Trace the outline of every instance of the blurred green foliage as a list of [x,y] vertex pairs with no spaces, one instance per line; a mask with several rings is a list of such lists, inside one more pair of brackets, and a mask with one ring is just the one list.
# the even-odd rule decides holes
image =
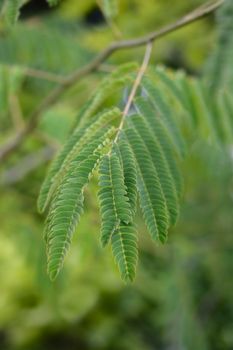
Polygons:
[[[97,239],[100,227],[95,195],[95,183],[86,195],[86,212],[82,219],[64,270],[56,283],[51,285],[46,274],[44,245],[41,240],[42,224],[36,213],[35,204],[36,194],[41,179],[35,175],[30,180],[32,189],[28,188],[26,179],[14,189],[5,189],[1,195],[1,248],[0,253],[1,269],[1,308],[0,325],[4,349],[114,349],[165,349],[170,347],[180,349],[231,349],[233,344],[232,333],[232,281],[231,277],[232,263],[232,189],[232,169],[227,168],[227,159],[223,160],[224,155],[218,151],[210,150],[200,158],[202,145],[197,145],[185,165],[186,179],[186,199],[178,227],[171,233],[168,246],[153,248],[149,238],[140,238],[141,249],[138,275],[133,285],[125,286],[120,280],[112,259],[110,252],[103,252]],[[221,163],[221,170],[215,175],[211,167],[206,167],[206,156],[213,158],[213,165]]]
[[[26,157],[30,154],[34,158],[38,158],[38,151],[45,145],[53,150],[63,142],[75,120],[81,105],[106,71],[100,73],[88,77],[77,86],[73,87],[66,97],[44,114],[36,134],[28,140],[22,149],[3,165],[1,178],[0,224],[0,349],[7,350],[99,349],[124,350],[229,350],[233,348],[232,258],[233,252],[232,232],[233,222],[232,210],[233,204],[232,160],[221,151],[200,142],[194,144],[190,155],[184,165],[186,187],[181,217],[178,226],[171,232],[168,244],[164,247],[151,245],[150,237],[140,236],[140,260],[137,278],[133,285],[124,285],[120,280],[110,252],[101,250],[98,237],[100,228],[96,197],[96,178],[86,193],[86,209],[64,268],[56,283],[52,284],[46,274],[45,246],[42,239],[43,219],[36,213],[36,200],[46,169],[46,158],[36,167],[25,172],[24,176],[17,181],[13,178],[20,167],[28,166]],[[36,13],[31,17],[22,21],[9,31],[1,26],[0,43],[0,141],[3,141],[24,123],[24,119],[55,83],[52,79],[37,79],[28,68],[52,72],[59,78],[81,66],[114,37],[107,25],[91,23],[87,18],[95,6],[92,0],[81,1],[68,0],[61,2],[60,7],[40,16]],[[214,42],[213,27],[211,18],[184,29],[157,43],[152,63],[162,61],[174,67],[181,67],[192,72],[199,72]],[[171,21],[202,2],[195,0],[189,1],[179,0],[171,5],[170,1],[132,1],[120,1],[120,14],[115,22],[123,35],[129,37],[145,33]],[[141,55],[141,49],[116,54],[110,64],[116,64]],[[146,230],[139,220],[140,232]]]

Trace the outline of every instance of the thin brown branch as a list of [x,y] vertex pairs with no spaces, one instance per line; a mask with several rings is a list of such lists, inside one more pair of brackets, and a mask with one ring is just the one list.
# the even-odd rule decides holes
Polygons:
[[20,65],[2,64],[8,68],[20,68],[25,76],[31,77],[32,78],[36,78],[41,80],[45,80],[49,82],[60,84],[63,84],[67,77],[50,72],[42,70]]
[[53,82],[59,84],[63,84],[65,80],[65,77],[49,72],[32,68],[28,67],[22,67],[24,74],[30,77],[48,81],[51,82]]
[[145,73],[148,66],[151,55],[152,49],[152,42],[149,42],[146,47],[146,49],[142,64],[139,70],[135,80],[128,98],[123,112],[121,122],[119,126],[118,131],[115,138],[115,142],[116,142],[123,127],[125,119],[128,114],[134,98],[138,88]]
[[153,42],[162,37],[202,18],[210,14],[220,7],[224,2],[224,0],[219,0],[209,5],[196,9],[187,15],[175,22],[166,26],[159,30],[135,39],[118,41],[111,44],[92,60],[92,61],[82,68],[65,78],[62,84],[56,87],[39,105],[30,116],[29,121],[25,128],[16,135],[0,149],[0,161],[6,158],[23,143],[24,139],[35,129],[42,113],[48,108],[57,102],[57,101],[67,90],[70,87],[85,76],[97,70],[103,62],[105,62],[111,55],[117,51],[146,45],[150,42]]
[[125,118],[128,114],[134,98],[138,88],[145,73],[148,66],[151,55],[152,49],[152,42],[149,42],[147,45],[145,55],[143,61],[136,78],[134,83],[130,94],[124,109],[123,114],[122,120],[120,125],[119,127],[119,131],[122,128],[124,121]]

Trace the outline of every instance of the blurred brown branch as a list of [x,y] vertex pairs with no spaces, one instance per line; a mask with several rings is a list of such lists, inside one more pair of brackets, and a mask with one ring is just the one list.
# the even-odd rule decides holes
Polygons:
[[121,40],[112,43],[99,54],[89,63],[66,77],[60,85],[54,88],[51,92],[37,107],[32,113],[26,126],[16,134],[4,145],[0,149],[0,161],[6,158],[19,147],[37,126],[39,120],[43,112],[48,108],[57,102],[57,101],[68,89],[70,87],[76,83],[85,76],[99,69],[102,63],[106,61],[111,55],[117,51],[146,45],[162,37],[202,18],[210,14],[220,7],[224,2],[224,0],[218,0],[216,2],[202,6],[181,18],[175,22],[164,27],[159,30],[138,38],[127,40]]

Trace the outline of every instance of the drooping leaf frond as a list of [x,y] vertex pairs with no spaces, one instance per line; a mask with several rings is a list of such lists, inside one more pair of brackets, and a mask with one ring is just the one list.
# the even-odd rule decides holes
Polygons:
[[121,223],[117,229],[116,229],[111,237],[112,251],[119,269],[122,279],[127,282],[129,281],[133,281],[135,277],[137,260],[138,258],[137,235],[136,229],[133,224],[129,224]]
[[130,207],[127,196],[126,188],[124,182],[124,176],[118,156],[115,153],[111,154],[103,157],[100,163],[99,170],[99,185],[100,189],[98,194],[100,205],[101,215],[102,219],[101,238],[102,245],[105,246],[108,242],[112,235],[114,231],[118,229],[120,222],[127,224],[132,221],[132,217]]
[[74,230],[77,223],[83,210],[83,188],[87,182],[90,175],[98,159],[98,155],[96,154],[91,156],[80,164],[78,168],[73,170],[70,174],[69,181],[65,182],[56,196],[54,202],[51,207],[51,212],[48,219],[49,227],[49,233],[47,236],[48,272],[52,280],[56,277],[63,263],[64,258],[69,247]]
[[83,191],[85,186],[88,182],[92,173],[98,162],[101,156],[101,149],[108,138],[115,132],[114,128],[105,128],[101,136],[89,143],[79,155],[73,160],[69,171],[60,185],[55,195],[51,204],[45,230],[45,239],[47,243],[48,267],[48,272],[52,280],[55,279],[63,264],[64,259],[70,244],[72,236],[75,230],[81,214],[83,210]]
[[[174,73],[161,68],[150,70],[150,74],[143,78],[131,104],[130,110],[127,115],[117,107],[103,108],[112,104],[120,106],[128,102],[128,93],[135,77],[135,69],[126,65],[113,72],[100,84],[100,88],[89,99],[80,113],[74,131],[50,169],[48,176],[43,186],[39,200],[39,207],[42,211],[50,203],[45,234],[48,253],[48,267],[51,278],[54,279],[61,268],[67,250],[83,209],[83,190],[95,168],[99,175],[99,196],[101,219],[101,242],[103,246],[111,244],[113,253],[122,277],[126,282],[134,279],[137,259],[137,237],[134,223],[138,199],[146,226],[152,238],[164,243],[167,238],[169,228],[176,223],[180,208],[179,202],[183,192],[183,180],[181,174],[181,163],[188,149],[198,137],[206,140],[210,147],[215,143],[219,145],[233,142],[233,108],[228,91],[220,90],[213,100],[206,84],[201,78],[189,77],[182,70]],[[119,93],[119,88],[124,89],[124,98]],[[107,148],[101,148],[107,143]]]

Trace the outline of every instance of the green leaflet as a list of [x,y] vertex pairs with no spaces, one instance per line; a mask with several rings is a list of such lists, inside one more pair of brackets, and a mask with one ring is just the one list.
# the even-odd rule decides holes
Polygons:
[[175,184],[176,192],[179,199],[180,199],[183,193],[183,181],[174,150],[173,151],[173,146],[169,137],[167,130],[156,112],[148,103],[144,98],[139,97],[135,101],[135,106],[138,112],[143,115],[145,119],[149,129],[151,129],[158,141],[164,153],[164,157],[166,158],[173,180]]
[[115,149],[118,154],[123,169],[124,175],[124,180],[127,191],[127,195],[131,209],[132,215],[134,216],[136,212],[137,196],[137,171],[134,156],[131,149],[128,144],[123,131],[121,131],[117,144],[114,145]]
[[205,85],[202,86],[202,90],[203,108],[205,105],[205,111],[207,112],[209,125],[211,132],[212,137],[215,137],[216,141],[223,143],[225,139],[224,122],[225,114],[219,114],[219,108],[218,104],[219,98],[217,95],[214,99],[212,97],[207,90]]
[[188,77],[182,72],[178,72],[176,80],[184,98],[185,102],[183,107],[188,113],[189,118],[191,122],[191,131],[197,134],[198,133],[205,138],[208,137],[213,140],[221,143],[225,141],[227,137],[227,127],[225,126],[226,118],[225,114],[223,113],[220,114],[219,107],[219,96],[217,96],[213,99],[207,86],[207,84],[205,84],[199,79],[195,79]]
[[[183,119],[183,124],[188,126],[189,133],[194,135],[195,139],[199,135],[214,142],[223,143],[229,142],[232,138],[230,130],[231,128],[231,122],[227,114],[225,103],[222,98],[222,94],[224,90],[218,92],[218,93],[213,100],[207,83],[199,79],[190,78],[183,72],[178,72],[173,79],[169,78],[164,71],[156,69],[156,73],[161,79],[167,89],[166,90],[171,93],[174,99],[179,102],[179,107],[181,107],[181,114],[183,110],[188,118],[189,122],[187,125],[187,119]],[[144,78],[143,82],[143,86],[152,100],[154,97],[154,105],[156,114],[158,114],[160,119],[167,131],[177,151],[182,155],[182,142],[184,147],[184,142],[176,121],[172,121],[173,117],[169,105],[169,100],[165,90],[161,89],[161,91],[156,87],[152,80]],[[176,116],[176,106],[174,106],[174,116]],[[168,117],[166,121],[163,116]],[[186,149],[183,148],[183,155]],[[170,90],[169,88],[169,83],[170,81]]]
[[115,132],[114,128],[108,128],[98,139],[94,140],[72,161],[70,169],[60,185],[52,201],[46,223],[45,234],[45,238],[47,246],[48,266],[48,272],[52,280],[54,280],[59,272],[63,264],[65,256],[70,245],[71,239],[74,232],[79,221],[80,216],[83,210],[83,190],[89,179],[101,156],[101,149],[110,136]]
[[151,159],[153,163],[155,171],[157,174],[158,178],[164,197],[166,201],[166,205],[168,209],[170,219],[170,223],[173,225],[176,223],[179,211],[179,207],[177,194],[175,184],[172,177],[170,170],[162,148],[155,135],[151,131],[147,124],[143,115],[134,115],[128,118],[129,124],[133,126],[141,138],[141,141],[145,147],[148,155]]
[[46,178],[43,183],[41,189],[40,194],[38,200],[38,208],[40,212],[44,211],[57,187],[66,173],[70,163],[75,156],[80,152],[85,145],[89,143],[91,139],[99,138],[98,137],[99,130],[101,132],[102,128],[114,119],[120,116],[121,114],[120,110],[116,108],[112,108],[112,109],[102,112],[92,119],[85,123],[84,127],[77,128],[69,139],[68,139],[63,148],[51,165]]
[[197,121],[196,132],[199,132],[203,136],[210,139],[216,143],[228,143],[232,141],[232,128],[231,126],[232,122],[227,111],[227,101],[223,97],[224,93],[221,90],[213,99],[208,88],[207,87],[206,82],[201,81],[197,79],[193,79],[191,80],[186,77],[187,82],[189,80],[189,86],[190,94],[192,97],[192,108],[190,105],[190,114],[192,115],[194,110],[196,111]]
[[122,279],[127,282],[131,281],[135,278],[136,268],[138,258],[137,237],[137,233],[135,228],[133,224],[129,224],[121,223],[118,228],[114,232],[111,238],[112,251],[116,262],[120,271]]
[[100,205],[101,216],[102,220],[101,233],[101,242],[104,247],[107,244],[113,233],[119,226],[120,222],[123,222],[127,224],[132,221],[132,217],[130,207],[124,182],[124,177],[119,158],[116,153],[111,153],[111,154],[104,156],[101,161],[99,167],[99,185],[100,189],[98,194]]
[[153,239],[160,239],[161,242],[165,242],[166,240],[169,223],[169,217],[166,202],[156,170],[145,146],[142,139],[135,129],[131,128],[127,128],[125,132],[128,142],[133,152],[137,167],[137,184],[139,195],[139,200],[143,215],[145,221],[149,232]]
[[148,78],[144,77],[142,85],[149,97],[155,108],[159,114],[162,122],[163,122],[169,132],[170,137],[173,142],[174,146],[181,157],[184,157],[186,147],[182,135],[175,119],[174,113],[171,109],[166,99],[157,87]]
[[[178,102],[179,107],[184,114],[189,118],[185,118],[183,124],[187,125],[190,132],[195,134],[200,131],[206,137],[210,132],[209,127],[211,127],[211,123],[208,122],[212,117],[208,109],[205,112],[205,107],[206,103],[203,96],[207,93],[202,90],[202,86],[201,81],[196,79],[192,79],[186,75],[183,71],[179,71],[171,78],[167,71],[161,68],[157,68],[154,70],[156,75],[160,80],[165,88],[162,92],[164,96],[168,93],[173,97],[172,102],[174,101]],[[205,117],[203,119],[203,112]]]
[[[168,90],[179,103],[180,107],[184,110],[190,122],[189,125],[189,132],[193,134],[195,138],[200,135],[206,139],[210,139],[212,142],[223,143],[228,142],[232,139],[230,121],[227,113],[225,103],[222,98],[222,93],[220,90],[213,100],[210,93],[211,91],[206,83],[199,79],[190,78],[183,72],[178,72],[174,77],[174,79],[170,79],[164,70],[156,69],[156,73]],[[161,92],[165,95],[166,90]],[[183,124],[187,123],[185,119]]]
[[178,86],[174,78],[174,75],[169,74],[168,70],[167,70],[162,67],[157,67],[154,71],[156,75],[156,80],[157,78],[157,76],[167,89],[167,90],[171,92],[174,97],[179,101],[181,105],[185,105],[185,100],[183,95]]
[[80,216],[83,211],[83,188],[88,181],[89,177],[99,158],[99,154],[94,154],[84,161],[69,174],[69,181],[67,180],[60,188],[51,206],[50,216],[48,220],[49,224],[47,236],[48,274],[49,273],[51,280],[54,280],[62,267],[64,259],[70,244],[73,233],[79,220]]
[[190,118],[191,123],[191,127],[195,127],[195,130],[199,124],[199,120],[201,116],[199,115],[199,111],[195,102],[196,96],[196,94],[193,88],[193,84],[192,80],[187,78],[186,74],[182,71],[181,71],[176,74],[176,83],[181,92],[183,99],[184,104],[183,105],[184,109],[186,109]]

